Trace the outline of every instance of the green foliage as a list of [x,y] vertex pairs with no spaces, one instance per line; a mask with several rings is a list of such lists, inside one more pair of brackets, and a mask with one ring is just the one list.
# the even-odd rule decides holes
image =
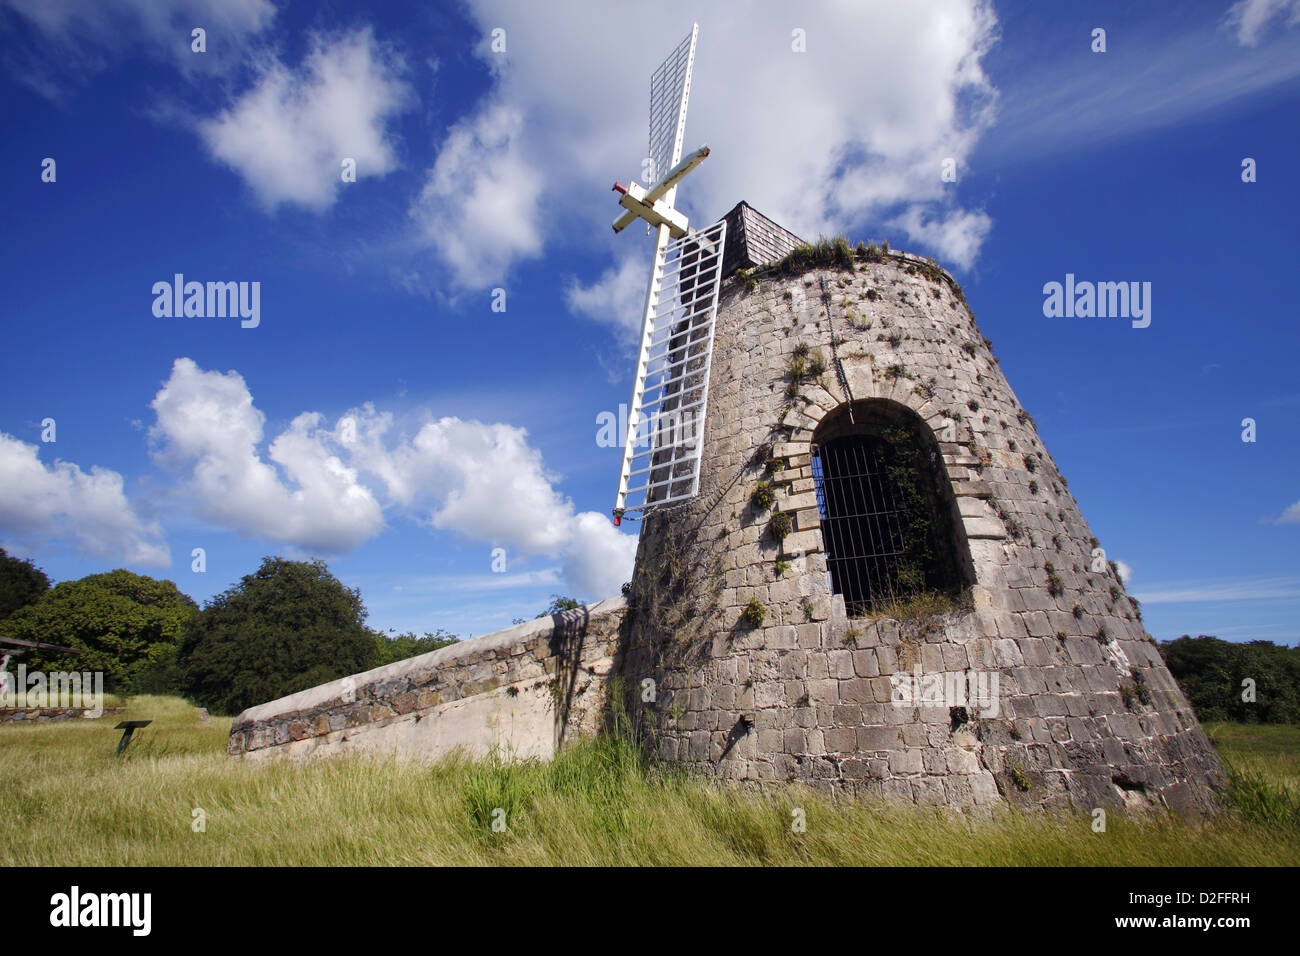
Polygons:
[[769,509],[776,501],[776,495],[773,485],[767,481],[759,481],[752,492],[749,500],[752,507],[759,512],[763,512]]
[[927,591],[942,591],[946,582],[958,580],[948,545],[952,535],[943,509],[932,497],[934,478],[922,444],[910,429],[894,426],[881,432],[883,463],[890,482],[899,494],[902,513],[900,525],[905,530],[902,551],[898,558],[894,584],[901,599]]
[[345,587],[322,561],[301,562],[266,556],[258,570],[209,601],[186,627],[179,654],[185,692],[213,713],[231,713],[372,667],[377,653],[374,633],[363,624],[367,613],[358,590]]
[[132,693],[176,690],[175,652],[184,628],[197,612],[197,605],[171,581],[159,580],[120,569],[60,583],[44,593],[40,601],[13,612],[3,625],[8,637],[82,649],[83,653],[76,656],[33,650],[23,659],[29,669],[53,671],[102,671],[109,691]]
[[751,627],[757,627],[761,625],[765,618],[766,610],[764,605],[755,598],[751,598],[744,608],[741,613],[741,620]]
[[[1174,641],[1160,643],[1159,648],[1167,665],[1202,721],[1228,720],[1249,724],[1283,724],[1300,725],[1300,648],[1283,646],[1261,640],[1239,643],[1227,642],[1212,636],[1183,636]],[[1256,702],[1242,701],[1243,681],[1254,680]]]
[[821,238],[814,244],[805,243],[796,247],[785,257],[770,268],[778,274],[789,276],[798,275],[815,268],[833,268],[851,271],[853,267],[853,254],[846,237],[841,236],[834,239]]
[[788,561],[782,560],[777,560],[774,564],[774,572],[777,577],[781,577],[790,566]]
[[792,532],[792,523],[789,514],[782,512],[776,512],[770,517],[767,527],[768,532],[773,539],[780,542]]
[[43,571],[36,567],[28,560],[13,557],[0,547],[0,622],[17,610],[35,603],[46,593],[50,586],[50,581]]
[[425,632],[423,636],[417,637],[414,632],[406,632],[392,637],[375,632],[376,654],[373,666],[380,666],[428,653],[459,642],[458,637],[440,629],[436,632]]
[[576,599],[566,596],[552,595],[552,600],[547,609],[535,616],[538,619],[557,614],[567,610],[573,610],[583,607],[582,603]]
[[[92,720],[5,727],[5,760],[0,763],[0,816],[15,823],[7,829],[4,862],[11,866],[528,866],[905,866],[921,862],[950,866],[1124,866],[1158,861],[1171,866],[1293,866],[1300,854],[1295,808],[1300,774],[1300,728],[1228,725],[1205,726],[1230,771],[1244,778],[1230,790],[1237,813],[1187,822],[1171,815],[1110,814],[1104,839],[1091,831],[1087,813],[1034,813],[998,808],[980,818],[773,783],[760,790],[730,787],[648,761],[635,744],[610,736],[569,744],[550,761],[520,760],[507,781],[486,780],[481,761],[450,757],[432,763],[376,754],[304,762],[231,760],[225,752],[231,721],[220,716],[200,725],[193,707],[175,698],[136,697],[123,714]],[[112,725],[122,718],[154,721],[133,742],[142,759],[114,759]],[[194,805],[209,809],[207,834],[198,836],[176,818]],[[504,834],[490,831],[491,810],[506,802],[515,808]],[[791,833],[791,807],[806,810],[807,833]],[[470,794],[490,824],[486,831],[471,825]]]

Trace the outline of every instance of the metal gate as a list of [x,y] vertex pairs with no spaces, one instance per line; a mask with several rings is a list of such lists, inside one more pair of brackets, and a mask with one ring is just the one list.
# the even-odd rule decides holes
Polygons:
[[899,563],[905,547],[903,499],[888,473],[882,440],[870,435],[854,435],[829,441],[813,448],[812,465],[818,507],[833,592],[843,595],[849,615],[865,613],[873,601],[896,594]]

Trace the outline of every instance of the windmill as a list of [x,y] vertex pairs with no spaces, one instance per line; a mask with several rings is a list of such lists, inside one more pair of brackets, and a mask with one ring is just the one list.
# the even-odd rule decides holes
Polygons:
[[706,145],[681,158],[699,24],[695,24],[689,35],[652,74],[649,122],[649,155],[644,176],[655,184],[645,188],[634,182],[613,185],[625,212],[612,224],[616,234],[640,218],[656,233],[655,251],[645,301],[638,356],[613,516],[617,526],[628,511],[645,512],[693,497],[698,491],[699,469],[726,223],[721,221],[700,231],[690,229],[687,217],[674,208],[677,184],[710,154]]

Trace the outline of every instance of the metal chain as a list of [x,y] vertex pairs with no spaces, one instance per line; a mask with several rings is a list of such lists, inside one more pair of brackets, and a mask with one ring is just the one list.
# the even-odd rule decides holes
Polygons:
[[838,378],[847,398],[850,423],[854,425],[853,410],[853,397],[838,354],[836,339],[831,308],[831,297],[826,288],[825,277],[821,275],[819,279],[821,290],[821,296],[828,320],[832,355]]

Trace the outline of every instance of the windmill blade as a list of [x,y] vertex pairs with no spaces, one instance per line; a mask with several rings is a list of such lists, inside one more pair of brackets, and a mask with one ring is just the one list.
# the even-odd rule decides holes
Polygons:
[[627,510],[647,510],[691,497],[697,493],[721,270],[726,234],[726,221],[658,247],[648,300],[640,356],[630,409],[614,515],[620,516]]
[[[691,32],[653,73],[651,79],[649,125],[649,155],[653,169],[646,178],[652,182],[658,181],[681,160],[687,108],[690,92],[696,46],[699,30],[697,22]],[[668,195],[668,205],[673,205],[673,195]]]

